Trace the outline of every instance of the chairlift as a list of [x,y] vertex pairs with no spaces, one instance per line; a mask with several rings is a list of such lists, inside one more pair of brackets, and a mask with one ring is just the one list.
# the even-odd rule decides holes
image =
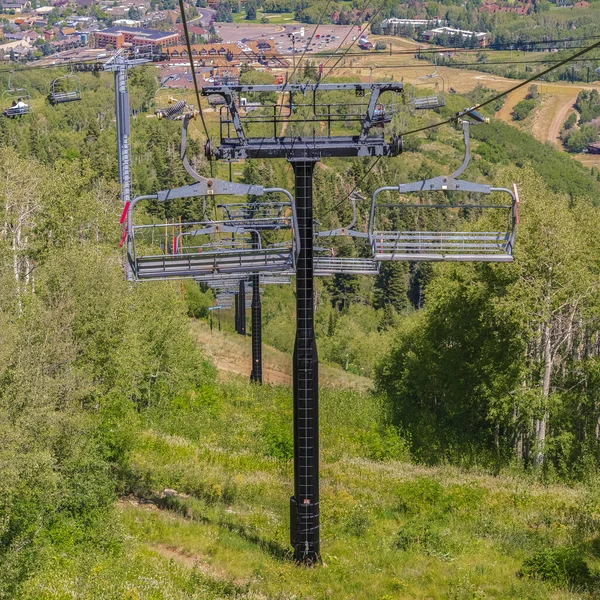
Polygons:
[[377,127],[382,127],[386,124],[391,122],[394,111],[387,107],[381,103],[377,103],[373,115],[373,125]]
[[9,118],[13,118],[25,115],[33,112],[31,105],[31,96],[29,92],[26,88],[15,88],[11,87],[12,71],[9,77],[7,89],[2,94],[0,101],[2,115]]
[[188,91],[183,89],[176,90],[176,98],[172,89],[165,86],[167,82],[176,78],[172,74],[164,81],[159,89],[155,92],[154,99],[154,113],[157,118],[161,119],[176,120],[181,119],[186,112],[194,114],[194,106],[188,102]]
[[[437,62],[434,62],[435,68],[433,73],[419,77],[414,81],[411,92],[409,103],[412,107],[418,110],[427,110],[440,108],[446,106],[445,93],[445,80],[437,71]],[[434,90],[433,95],[431,91],[432,86]]]
[[[188,113],[182,116],[181,160],[186,171],[197,183],[158,192],[157,194],[138,197],[126,205],[121,220],[127,223],[122,242],[127,241],[127,254],[131,278],[138,280],[152,279],[193,278],[218,273],[256,274],[266,272],[290,272],[294,270],[300,249],[297,218],[293,196],[284,188],[264,188],[258,185],[240,184],[202,176],[195,171],[187,157],[187,126],[192,115]],[[287,198],[287,202],[277,204],[279,212],[290,212],[289,216],[280,216],[278,228],[287,239],[280,244],[268,244],[263,237],[262,229],[259,222],[223,220],[210,221],[205,218],[201,221],[182,223],[162,223],[135,225],[133,218],[135,205],[143,200],[156,200],[160,202],[183,198],[201,198],[205,200],[207,196],[261,196],[273,193],[283,193]]]
[[55,78],[51,83],[48,99],[51,105],[54,106],[57,104],[79,101],[82,99],[80,78],[71,71],[71,72],[66,75]]
[[[297,219],[291,195],[287,191],[276,188],[270,189],[231,183],[213,179],[203,183],[167,191],[151,196],[142,196],[133,200],[127,208],[127,229],[126,233],[128,260],[135,279],[205,278],[217,274],[253,274],[289,272],[294,270],[299,249],[297,238]],[[161,223],[137,225],[133,224],[133,209],[140,200],[153,199],[161,201],[181,197],[205,196],[212,192],[236,195],[281,192],[288,195],[291,217],[286,219],[289,235],[285,241],[277,244],[266,244],[260,228],[250,227],[248,223],[240,225],[229,220],[176,223]]]
[[[338,274],[359,275],[376,275],[379,271],[379,264],[371,257],[366,258],[354,257],[336,256],[334,247],[324,248],[317,245],[314,249],[314,275],[319,276],[330,276]],[[327,231],[315,232],[316,244],[324,238],[337,237],[347,237],[358,239],[368,240],[369,236],[367,232],[361,232],[354,229],[357,219],[356,197],[351,194],[350,199],[353,211],[353,217],[351,222],[347,227],[343,227]]]
[[[369,224],[369,239],[375,261],[461,261],[484,262],[511,262],[518,219],[516,189],[497,188],[484,184],[470,182],[457,178],[466,168],[470,158],[469,121],[462,121],[466,151],[463,163],[453,174],[415,182],[380,188],[373,193]],[[427,231],[411,230],[395,231],[376,227],[376,217],[383,211],[404,211],[415,214],[419,211],[444,211],[453,215],[462,210],[497,210],[506,215],[507,223],[505,228],[488,231],[482,231],[471,227],[461,231]],[[474,195],[487,197],[495,193],[507,195],[511,198],[507,204],[487,203],[482,202],[463,204],[451,200],[447,203],[377,203],[377,197],[383,192],[397,192],[403,195],[418,194],[422,197],[432,192],[440,192],[444,195],[462,193],[468,193],[470,200]]]
[[272,230],[289,229],[291,221],[291,204],[288,202],[252,202],[250,203],[241,203],[221,204],[217,205],[217,209],[222,209],[225,213],[226,218],[233,224],[242,227],[248,227],[261,230]]
[[[196,282],[208,285],[210,288],[212,283],[216,282],[225,283],[229,283],[232,285],[237,285],[241,279],[250,280],[250,275],[236,273],[224,274],[218,273],[220,274],[211,274],[201,275],[195,278]],[[265,284],[278,285],[283,285],[291,283],[290,275],[278,273],[262,273],[260,281],[261,285]]]

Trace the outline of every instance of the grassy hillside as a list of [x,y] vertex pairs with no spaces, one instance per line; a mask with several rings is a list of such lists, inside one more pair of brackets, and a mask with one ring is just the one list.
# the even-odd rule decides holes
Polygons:
[[[561,599],[590,597],[598,587],[592,571],[600,569],[598,527],[600,496],[597,488],[544,486],[515,473],[494,477],[449,467],[425,468],[411,464],[402,438],[387,424],[380,400],[372,395],[324,389],[322,395],[322,491],[323,565],[309,570],[289,562],[288,499],[292,489],[290,388],[266,386],[260,389],[237,381],[204,387],[167,405],[146,410],[140,417],[131,460],[131,493],[121,500],[104,536],[104,543],[59,547],[46,557],[45,568],[24,586],[22,598],[204,598],[304,598],[308,599],[483,598]],[[530,576],[520,575],[531,559],[537,558]],[[544,582],[533,575],[537,573],[550,579]]]
[[[20,85],[31,87],[36,113],[27,118],[0,121],[0,199],[4,223],[0,235],[0,599],[219,599],[584,598],[598,597],[600,572],[599,411],[598,211],[590,202],[599,192],[597,177],[565,156],[502,123],[475,128],[469,179],[520,184],[523,205],[513,265],[383,267],[378,278],[333,278],[316,284],[316,332],[321,359],[347,369],[324,368],[321,412],[323,565],[308,570],[289,561],[288,516],[292,482],[292,392],[288,386],[251,387],[247,381],[248,345],[237,336],[208,334],[204,323],[189,327],[190,296],[183,303],[178,281],[135,286],[124,280],[119,250],[120,228],[111,77],[83,75],[86,102],[52,109],[43,102],[51,72],[19,73]],[[366,199],[377,186],[450,172],[460,164],[463,148],[460,131],[448,126],[406,139],[405,153],[373,166],[371,160],[327,160],[315,173],[316,216],[325,230],[351,222],[346,194],[358,183]],[[139,117],[132,122],[133,168],[136,193],[153,192],[187,182],[179,157],[179,124]],[[295,323],[293,288],[265,291],[263,318],[268,364],[287,383]],[[439,115],[416,116],[399,109],[391,130],[429,125],[490,95],[480,88],[468,98],[453,95]],[[291,183],[289,165],[276,161],[240,164],[243,179],[273,186]],[[150,107],[156,83],[152,68],[130,72],[132,108]],[[198,217],[200,202],[154,207],[154,218]],[[385,356],[386,399],[369,392],[371,377]],[[544,446],[535,444],[534,422],[548,424],[546,465],[533,465]],[[209,172],[198,143],[190,144],[190,158],[202,172]],[[200,317],[207,294],[192,283]],[[358,204],[358,223],[366,224],[367,200]],[[544,352],[549,384],[541,390]],[[416,464],[421,456],[431,456],[432,468]],[[206,355],[221,369],[218,379]]]

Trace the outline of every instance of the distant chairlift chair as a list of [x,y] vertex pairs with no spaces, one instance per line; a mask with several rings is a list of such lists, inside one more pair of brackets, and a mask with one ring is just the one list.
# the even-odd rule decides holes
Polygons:
[[180,98],[173,97],[173,91],[164,85],[169,81],[176,78],[175,76],[169,76],[162,84],[160,88],[155,92],[154,99],[154,114],[158,119],[178,120],[182,119],[185,112],[193,116],[195,107],[187,102],[187,90],[177,90],[177,94]]
[[[437,73],[437,65],[436,63],[434,72],[417,78],[414,82],[409,100],[409,104],[416,110],[430,110],[444,107],[446,103],[445,96],[445,81],[443,77]],[[431,91],[432,86],[434,90],[433,95]]]
[[[324,248],[316,246],[314,249],[314,274],[317,276],[330,276],[338,274],[361,275],[376,275],[379,271],[379,263],[375,261],[371,256],[367,258],[336,256],[333,247],[329,248]],[[347,237],[368,240],[370,234],[354,230],[357,219],[356,198],[351,195],[350,200],[352,204],[353,214],[353,219],[349,226],[327,231],[323,231],[315,233],[315,238],[320,238],[315,243],[325,238],[336,237]]]
[[[506,188],[495,188],[488,185],[465,181],[457,178],[466,168],[470,158],[469,121],[462,121],[466,150],[465,158],[460,168],[450,176],[443,176],[421,181],[380,188],[373,193],[369,227],[369,237],[375,261],[455,261],[512,262],[516,227],[518,220],[516,193]],[[497,209],[506,212],[508,217],[506,229],[499,231],[393,231],[377,229],[376,218],[381,209],[395,210],[400,209],[419,210],[417,209],[456,211],[460,209]],[[496,192],[510,195],[510,204],[459,204],[451,202],[447,204],[405,204],[401,203],[389,204],[377,203],[378,194],[387,191],[396,191],[403,194],[434,192],[453,193],[462,192],[489,195]]]
[[26,88],[15,88],[11,87],[11,83],[12,73],[10,73],[7,89],[2,94],[0,101],[2,115],[9,118],[13,118],[22,116],[31,113],[33,110],[31,106],[31,96],[29,92]]
[[54,106],[58,104],[79,101],[82,99],[81,86],[79,78],[71,72],[67,75],[55,78],[51,83],[48,99],[51,105]]

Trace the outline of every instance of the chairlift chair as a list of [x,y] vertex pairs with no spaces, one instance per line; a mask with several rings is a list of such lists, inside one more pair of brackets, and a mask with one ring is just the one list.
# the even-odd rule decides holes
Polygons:
[[[227,282],[232,284],[239,284],[240,279],[249,280],[250,276],[246,274],[230,273],[232,274],[211,274],[201,275],[195,278],[198,283],[202,283],[210,286],[214,282]],[[292,283],[289,275],[277,273],[260,273],[261,277],[260,281],[261,285],[266,284],[283,285]]]
[[[409,104],[414,108],[418,110],[427,110],[440,108],[445,106],[446,102],[445,97],[445,80],[437,71],[437,65],[435,62],[435,69],[433,73],[421,76],[416,79],[413,84],[409,100]],[[430,93],[433,86],[434,94]]]
[[25,115],[33,112],[31,105],[31,96],[29,92],[26,88],[12,88],[11,83],[12,73],[10,73],[7,89],[2,94],[0,101],[2,115],[9,118],[13,118]]
[[[375,261],[371,256],[367,258],[336,256],[333,247],[327,248],[319,247],[317,244],[314,249],[315,253],[314,258],[314,275],[319,276],[330,276],[338,274],[359,275],[376,275],[379,271],[379,263]],[[349,226],[327,231],[315,232],[316,244],[325,238],[336,237],[347,237],[368,240],[368,233],[354,230],[357,218],[356,199],[352,194],[350,197],[353,211],[353,218]]]
[[233,224],[242,227],[247,227],[259,230],[272,230],[289,229],[292,217],[291,212],[291,204],[288,202],[251,202],[247,203],[220,204],[216,207],[223,210],[227,219]]
[[390,108],[386,108],[385,104],[377,103],[373,115],[373,125],[376,127],[382,127],[386,124],[391,122],[394,110]]
[[[121,220],[127,224],[121,243],[127,242],[127,256],[130,269],[128,276],[133,280],[197,278],[204,275],[229,273],[250,274],[266,272],[288,273],[294,270],[300,248],[297,217],[293,197],[290,192],[282,188],[265,188],[261,186],[236,183],[200,176],[189,162],[187,155],[187,126],[193,115],[186,113],[182,118],[181,160],[186,171],[197,183],[158,192],[157,194],[137,197],[125,206]],[[230,221],[206,220],[196,222],[134,225],[134,208],[141,200],[156,200],[160,202],[183,198],[205,198],[209,196],[261,196],[271,193],[283,193],[287,198],[287,208],[292,215],[285,218],[286,228],[289,232],[289,239],[280,245],[265,244],[259,228]]]
[[294,269],[299,249],[297,238],[297,220],[293,202],[289,203],[292,215],[288,221],[289,239],[281,244],[265,245],[260,230],[228,221],[202,221],[196,222],[134,225],[133,220],[133,209],[140,200],[155,199],[162,201],[173,198],[198,196],[210,193],[208,187],[213,187],[216,193],[235,194],[237,187],[251,195],[275,192],[284,192],[291,198],[289,192],[275,188],[268,189],[257,186],[248,186],[207,179],[205,183],[162,192],[154,196],[144,196],[134,199],[127,208],[127,229],[126,233],[128,260],[135,280],[197,278],[218,274],[260,274],[268,272],[288,272]]
[[[373,193],[369,224],[369,238],[375,261],[463,261],[486,262],[511,262],[513,258],[513,249],[518,218],[516,193],[506,188],[495,188],[488,185],[466,181],[458,178],[467,166],[470,158],[469,131],[469,121],[463,121],[463,127],[466,149],[465,157],[462,165],[451,176],[442,176],[415,182],[380,188]],[[494,209],[504,212],[507,217],[507,226],[501,230],[487,231],[471,229],[460,231],[423,231],[411,230],[395,231],[377,228],[376,217],[382,209],[391,210],[403,209],[409,211],[428,210],[457,211],[457,209]],[[495,192],[510,196],[509,204],[478,203],[474,204],[461,204],[451,201],[447,203],[377,203],[377,197],[383,192],[397,192],[401,194],[423,194],[433,192],[440,192],[446,195],[464,192],[487,197]]]
[[162,119],[174,120],[181,119],[186,111],[193,114],[194,106],[188,102],[188,91],[183,89],[172,90],[164,85],[168,82],[176,77],[170,75],[162,84],[160,88],[155,92],[154,99],[154,113],[157,118]]
[[48,99],[51,105],[54,106],[57,104],[78,101],[82,100],[81,86],[79,77],[71,71],[69,74],[55,78],[51,83]]

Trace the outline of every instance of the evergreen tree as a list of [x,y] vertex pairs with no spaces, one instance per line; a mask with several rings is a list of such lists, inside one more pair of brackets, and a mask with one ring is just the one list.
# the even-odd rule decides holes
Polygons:
[[391,261],[381,264],[379,273],[376,278],[375,283],[375,299],[374,306],[377,308],[383,308],[387,304],[392,305],[397,312],[401,312],[407,307],[408,303],[406,288],[406,265],[403,263]]

